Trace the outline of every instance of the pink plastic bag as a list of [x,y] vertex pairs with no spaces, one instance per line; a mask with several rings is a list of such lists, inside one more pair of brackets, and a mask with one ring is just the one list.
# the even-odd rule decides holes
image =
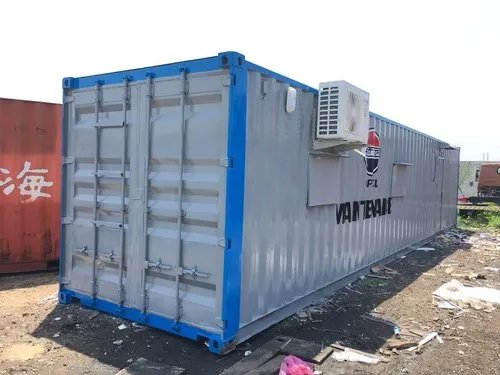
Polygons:
[[313,375],[313,369],[312,365],[292,355],[289,355],[283,359],[280,369],[279,375]]

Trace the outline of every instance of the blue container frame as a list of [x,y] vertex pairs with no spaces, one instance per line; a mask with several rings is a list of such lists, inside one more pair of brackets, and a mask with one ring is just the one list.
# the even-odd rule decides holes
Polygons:
[[[221,354],[231,351],[236,345],[235,339],[240,325],[241,272],[243,235],[245,160],[247,96],[247,81],[248,71],[255,71],[308,92],[317,93],[317,90],[245,60],[245,56],[239,53],[230,51],[220,53],[216,56],[207,58],[144,68],[77,78],[68,77],[63,79],[62,83],[64,94],[67,90],[94,87],[98,83],[106,85],[122,83],[126,79],[133,81],[145,80],[148,76],[159,77],[177,76],[182,68],[188,73],[205,72],[224,69],[228,69],[231,82],[229,93],[229,102],[227,158],[231,161],[227,171],[226,196],[226,212],[225,243],[222,288],[222,313],[223,329],[221,335],[184,323],[177,323],[172,320],[155,314],[143,313],[138,309],[120,306],[114,303],[64,288],[63,277],[64,251],[60,248],[60,279],[59,302],[65,305],[79,300],[81,305],[156,328],[190,339],[208,341],[210,352]],[[62,151],[65,158],[67,135],[63,126],[62,139],[63,144]],[[61,248],[65,240],[62,233],[60,244]],[[62,184],[62,193],[64,198],[65,191],[64,184]],[[63,105],[63,125],[65,115],[65,109]],[[64,212],[64,202],[61,208],[62,216]],[[62,182],[65,177],[63,168]]]

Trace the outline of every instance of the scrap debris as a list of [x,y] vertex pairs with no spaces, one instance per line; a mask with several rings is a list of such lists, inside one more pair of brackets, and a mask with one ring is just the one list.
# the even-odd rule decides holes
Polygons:
[[351,292],[358,293],[356,294],[363,295],[363,293],[357,290],[353,289],[352,290],[351,284],[349,284],[344,288],[347,290]]
[[333,350],[333,348],[331,347],[326,347],[313,358],[313,362],[316,363],[320,364],[324,362],[326,358],[332,354]]
[[392,349],[400,350],[407,349],[413,347],[418,346],[419,341],[411,340],[404,340],[398,339],[396,340],[392,339],[394,340],[389,340],[386,345],[388,350],[394,350]]
[[389,279],[395,276],[400,274],[399,272],[393,269],[383,265],[377,265],[370,268],[371,273],[365,276],[370,277],[377,277],[387,279]]
[[[247,374],[251,375],[264,374],[270,374],[274,373],[280,369],[286,356],[293,356],[310,365],[311,370],[310,374],[312,375],[314,368],[313,364],[320,364],[326,359],[331,352],[316,343],[285,336],[279,336],[267,342],[259,348],[253,351],[249,355],[244,357],[238,362],[223,372],[222,375],[232,375]],[[289,358],[286,363],[291,363]],[[289,375],[286,371],[284,374]]]
[[92,320],[96,318],[100,313],[99,311],[94,311],[96,312],[93,312],[89,318],[88,319],[88,320]]
[[344,351],[336,351],[332,354],[332,358],[339,362],[349,361],[350,362],[358,362],[370,364],[375,364],[381,361],[378,359],[372,358],[359,353],[354,352],[348,349]]
[[495,267],[491,267],[487,266],[489,267],[484,267],[485,270],[487,270],[495,272],[499,272],[500,270],[500,268]]
[[429,247],[420,247],[414,250],[418,251],[422,251],[426,252],[431,251],[435,251],[435,248]]
[[417,345],[408,349],[410,351],[416,350],[439,336],[437,332],[432,332],[419,341]]
[[349,361],[350,362],[358,362],[370,364],[375,364],[381,362],[387,362],[387,359],[381,357],[373,354],[346,347],[336,343],[331,345],[334,349],[332,356],[332,358],[339,362]]
[[462,309],[470,307],[476,310],[482,310],[489,313],[495,309],[494,305],[500,305],[500,290],[483,287],[468,287],[463,285],[460,281],[454,279],[449,282],[442,285],[442,286],[432,293],[434,305],[446,309]]
[[395,326],[396,326],[395,323],[376,315],[376,313],[372,312],[367,315],[366,314],[361,316],[362,319],[365,319],[373,321],[387,325],[391,327],[391,328]]
[[444,249],[451,246],[455,246],[460,245],[466,241],[469,237],[464,233],[460,232],[456,229],[452,229],[442,234],[437,236],[428,244],[430,248],[439,249]]
[[400,339],[401,337],[400,329],[399,327],[395,325],[393,328],[394,334],[397,339]]
[[[399,354],[398,351],[405,350],[419,354],[421,354],[425,348],[426,344],[430,342],[435,339],[439,342],[443,344],[443,341],[436,331],[431,333],[427,334],[423,338],[419,340],[411,339],[392,339],[387,342],[386,347],[388,351],[383,350],[381,353],[388,355],[392,353]],[[415,333],[415,335],[422,336],[420,333],[410,329],[409,332]]]
[[155,362],[142,357],[141,357],[134,361],[130,359],[126,362],[131,364],[119,371],[116,375],[137,375],[141,374],[148,375],[161,375],[165,374],[174,375],[181,375],[185,373],[185,369],[178,367]]
[[488,277],[484,274],[478,273],[459,273],[453,272],[453,268],[451,272],[451,273],[446,272],[452,276],[452,277],[457,278],[462,278],[469,281],[480,280],[486,280],[487,278]]
[[302,322],[306,321],[308,320],[314,323],[322,322],[321,321],[321,320],[313,318],[313,314],[322,314],[326,312],[328,310],[326,310],[321,306],[325,304],[330,301],[323,299],[316,303],[318,304],[312,305],[300,311],[299,311],[294,315]]
[[367,274],[366,277],[374,278],[383,279],[387,280],[391,278],[390,277],[374,274]]

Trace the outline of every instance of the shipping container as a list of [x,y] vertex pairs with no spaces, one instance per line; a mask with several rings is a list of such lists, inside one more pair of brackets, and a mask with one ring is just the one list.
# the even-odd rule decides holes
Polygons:
[[475,204],[492,202],[500,203],[500,162],[490,161],[460,161],[459,188],[459,200]]
[[60,136],[61,120],[61,105],[57,104],[7,99],[0,99],[0,273],[5,273],[43,270],[57,266],[60,228],[60,198],[61,158]]
[[479,173],[478,190],[478,195],[489,196],[500,197],[500,163],[489,162],[481,164]]
[[[459,150],[443,142],[375,114],[370,114],[371,136],[379,139],[370,162],[361,151],[352,150],[337,154],[314,152],[311,147],[316,125],[317,90],[247,61],[243,55],[229,51],[214,57],[128,71],[63,80],[63,227],[61,240],[60,303],[80,302],[80,304],[195,340],[206,341],[211,351],[222,353],[367,271],[374,263],[387,261],[430,239],[434,235],[456,223]],[[295,108],[288,106],[289,87],[295,88]]]

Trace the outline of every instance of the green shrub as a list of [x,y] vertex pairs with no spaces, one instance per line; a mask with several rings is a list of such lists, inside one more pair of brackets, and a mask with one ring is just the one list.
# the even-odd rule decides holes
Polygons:
[[465,229],[472,228],[485,228],[500,229],[500,212],[495,212],[481,211],[483,212],[478,212],[473,215],[461,217],[459,216],[458,222],[458,226]]

